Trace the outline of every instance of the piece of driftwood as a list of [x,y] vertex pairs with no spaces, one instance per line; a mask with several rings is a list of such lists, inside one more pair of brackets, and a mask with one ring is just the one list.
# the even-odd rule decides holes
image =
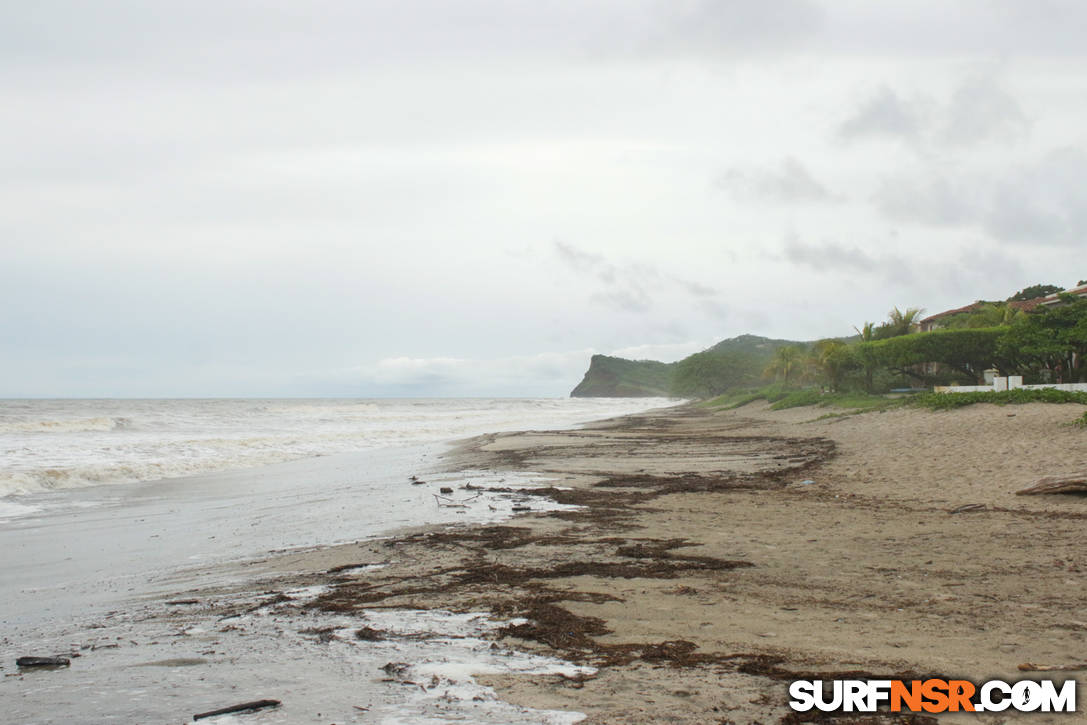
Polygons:
[[279,700],[266,699],[255,701],[247,702],[194,715],[192,719],[197,720],[220,715],[227,714],[251,711],[272,707],[277,707],[281,704]]
[[468,498],[459,500],[436,494],[432,494],[439,506],[450,508],[468,508],[467,503],[474,501],[480,497],[482,493]]
[[987,506],[985,504],[975,503],[970,504],[965,504],[948,511],[949,514],[958,514],[986,510]]
[[1032,663],[1024,663],[1017,666],[1019,671],[1037,671],[1041,672],[1050,671],[1072,671],[1087,670],[1087,663],[1056,665],[1047,665]]
[[46,667],[66,667],[70,666],[70,660],[65,657],[49,657],[25,656],[17,658],[16,665],[21,668]]
[[1049,476],[1039,479],[1032,485],[1016,492],[1016,495],[1035,495],[1061,493],[1087,493],[1087,471],[1065,476]]

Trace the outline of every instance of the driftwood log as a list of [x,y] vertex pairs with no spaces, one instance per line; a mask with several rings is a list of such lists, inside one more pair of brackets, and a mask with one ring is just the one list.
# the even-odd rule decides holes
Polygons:
[[70,660],[65,657],[50,657],[27,656],[17,658],[16,663],[17,667],[23,668],[42,667],[66,667],[70,666]]
[[243,703],[215,710],[197,714],[193,716],[193,720],[197,720],[220,715],[234,713],[250,711],[271,707],[278,707],[281,703],[277,700],[267,699]]
[[1016,495],[1034,495],[1064,493],[1087,493],[1087,471],[1065,476],[1048,476],[1039,479],[1030,486],[1016,492]]

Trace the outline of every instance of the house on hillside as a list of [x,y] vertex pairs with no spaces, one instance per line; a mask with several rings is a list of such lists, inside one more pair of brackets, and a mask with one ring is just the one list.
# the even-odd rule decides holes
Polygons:
[[[961,315],[979,312],[987,308],[1002,304],[1009,310],[1030,312],[1049,298],[1039,297],[1030,300],[1020,301],[1009,301],[1002,303],[979,300],[969,305],[941,312],[923,319],[919,323],[920,332],[928,332],[944,328],[955,318]],[[916,366],[919,371],[928,376],[934,376],[940,373],[943,367],[940,363],[929,362]],[[999,372],[994,369],[983,371],[984,378],[988,385]]]
[[980,300],[969,305],[962,307],[938,313],[922,319],[919,323],[919,328],[921,332],[928,332],[943,327],[947,318],[957,315],[976,311],[982,308],[985,302]]
[[[998,304],[979,300],[969,305],[932,315],[920,321],[919,328],[922,333],[943,328],[950,319],[957,315],[980,311],[987,305]],[[1050,297],[1041,297],[1022,301],[1009,301],[1005,303],[1012,310],[1030,312],[1045,302]],[[1080,289],[1084,289],[1084,295],[1087,295],[1087,285]],[[1055,294],[1052,299],[1057,299]]]
[[1069,294],[1081,297],[1087,297],[1087,284],[1076,286],[1059,293],[1052,294],[1037,300],[1038,305],[1047,306],[1058,305],[1061,301],[1059,295]]
[[[1062,305],[1062,295],[1073,295],[1087,299],[1087,284],[1080,285],[1048,295],[1022,301],[1014,300],[1001,303],[988,302],[981,300],[965,306],[932,315],[918,322],[921,333],[946,328],[957,316],[980,312],[987,307],[1002,304],[1009,310],[1029,312],[1042,308]],[[920,364],[915,368],[929,377],[939,374],[942,368],[940,363],[930,362]],[[991,384],[998,371],[994,370],[986,370],[983,375],[987,386]]]

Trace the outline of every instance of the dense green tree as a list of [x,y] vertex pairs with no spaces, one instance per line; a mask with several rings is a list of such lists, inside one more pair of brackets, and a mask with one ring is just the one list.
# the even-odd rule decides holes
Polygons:
[[874,365],[930,383],[935,380],[920,367],[925,363],[939,363],[974,383],[982,382],[984,370],[994,367],[1004,370],[1007,366],[998,349],[998,343],[1007,331],[1006,327],[971,329],[943,330],[905,335],[867,343],[857,343],[855,354],[859,359],[868,360]]
[[1084,360],[1087,355],[1087,299],[1062,294],[1060,304],[1043,307],[1024,317],[1011,326],[1000,341],[999,353],[1010,360],[1018,372],[1039,377],[1046,369],[1056,378],[1053,382],[1082,382],[1085,376]]
[[[859,348],[853,348],[853,356],[858,365],[863,369],[864,375],[864,383],[865,391],[869,393],[873,393],[873,379],[877,364],[871,355],[867,354]],[[853,327],[860,336],[862,342],[871,342],[875,340],[875,331],[876,327],[875,323],[866,321],[861,328]]]
[[1045,296],[1062,291],[1063,288],[1055,285],[1043,284],[1037,284],[1025,288],[1008,298],[1008,301],[1025,301]]

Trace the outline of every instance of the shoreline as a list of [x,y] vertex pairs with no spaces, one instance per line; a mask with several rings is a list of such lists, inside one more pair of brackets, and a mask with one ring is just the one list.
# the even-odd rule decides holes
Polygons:
[[[1084,408],[1072,405],[977,406],[946,412],[903,410],[814,421],[811,408],[774,412],[754,403],[737,411],[713,412],[687,405],[605,420],[574,430],[488,434],[467,440],[446,454],[442,470],[532,471],[558,480],[528,493],[583,507],[576,510],[525,513],[499,525],[430,527],[385,538],[265,558],[247,566],[251,592],[288,624],[321,614],[366,626],[367,612],[382,610],[482,612],[514,622],[486,634],[494,646],[562,660],[594,671],[477,675],[474,680],[516,706],[587,714],[586,722],[789,722],[786,682],[812,673],[891,676],[945,674],[972,680],[1021,678],[1017,664],[1082,662],[1087,642],[1087,561],[1082,552],[1087,500],[1080,496],[1014,497],[1014,491],[1041,477],[1087,465],[1087,432],[1064,425]],[[221,621],[237,608],[221,591],[194,592],[198,610],[160,615]],[[987,508],[956,515],[948,511],[974,502]],[[1032,723],[1067,722],[1067,718],[1035,714]],[[302,589],[313,595],[303,602],[283,594]],[[939,722],[977,721],[965,715],[948,715]]]

